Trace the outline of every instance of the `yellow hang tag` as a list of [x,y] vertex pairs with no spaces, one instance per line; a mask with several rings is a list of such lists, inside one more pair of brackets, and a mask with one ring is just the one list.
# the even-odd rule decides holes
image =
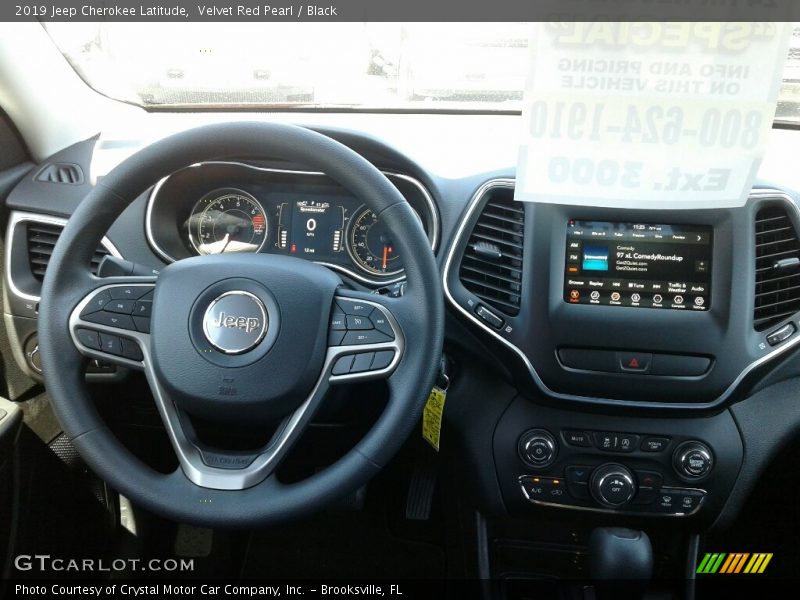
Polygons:
[[437,386],[432,389],[424,409],[422,423],[422,436],[438,453],[440,445],[440,438],[443,413],[447,392]]

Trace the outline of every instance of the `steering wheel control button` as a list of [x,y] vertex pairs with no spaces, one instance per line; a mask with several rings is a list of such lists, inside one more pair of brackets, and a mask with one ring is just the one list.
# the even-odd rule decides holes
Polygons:
[[394,332],[391,325],[386,317],[380,309],[376,308],[371,314],[370,319],[377,330],[393,339],[394,339]]
[[590,482],[590,491],[595,500],[601,504],[612,507],[619,507],[629,502],[634,496],[636,489],[633,476],[626,467],[616,464],[607,464],[599,467],[593,472]]
[[238,290],[223,293],[211,302],[206,309],[203,319],[203,331],[208,342],[215,348],[225,354],[233,355],[242,354],[251,350],[259,344],[266,334],[268,329],[268,320],[265,305],[255,294],[245,291]]
[[346,315],[346,330],[365,330],[374,329],[373,323],[368,317],[352,315]]
[[330,324],[330,329],[334,331],[343,331],[347,329],[347,324],[345,312],[337,311],[332,314]]
[[114,313],[123,314],[131,314],[133,310],[135,304],[135,300],[116,300],[112,299],[104,308],[105,311]]
[[95,350],[101,350],[102,348],[98,332],[83,328],[78,328],[76,331],[76,336],[81,344],[88,348]]
[[350,373],[350,370],[353,363],[354,357],[353,355],[349,355],[338,358],[334,365],[332,371],[332,375],[342,375]]
[[532,467],[537,468],[543,468],[549,466],[555,460],[558,448],[555,439],[548,431],[541,429],[534,429],[524,433],[521,437],[518,443],[518,453],[523,462]]
[[136,331],[143,333],[150,333],[150,317],[145,317],[133,316],[133,319],[135,326]]
[[713,467],[713,456],[710,449],[703,443],[695,441],[687,441],[677,447],[673,456],[673,462],[676,472],[681,476],[688,479],[699,479],[703,478],[709,474]]
[[620,372],[631,373],[636,373],[643,374],[649,371],[652,360],[652,353],[622,352],[617,352],[617,359]]
[[152,301],[140,300],[136,301],[133,309],[132,314],[137,316],[144,317],[150,317],[152,313]]
[[103,352],[117,356],[123,356],[122,343],[120,337],[100,332],[100,338],[101,348]]
[[136,330],[133,320],[131,316],[102,311],[83,316],[83,320],[111,327],[128,330]]
[[640,449],[645,452],[661,452],[666,450],[670,443],[670,439],[666,437],[658,437],[648,436],[643,439]]
[[333,330],[329,331],[328,340],[328,346],[337,346],[341,345],[346,332],[345,330]]
[[772,346],[778,345],[793,335],[797,329],[794,323],[789,323],[767,335],[766,339],[768,344]]
[[135,300],[140,298],[153,289],[148,286],[116,286],[109,289],[109,291],[112,299]]
[[504,323],[503,319],[498,316],[493,312],[483,305],[478,305],[475,311],[478,316],[484,321],[496,329],[500,329],[503,327]]
[[80,316],[84,317],[89,314],[102,310],[112,299],[109,291],[104,290],[94,295],[81,312]]
[[342,298],[338,298],[337,303],[340,308],[346,315],[350,315],[368,317],[372,312],[374,307],[359,301]]
[[138,344],[134,341],[126,338],[122,338],[122,357],[130,359],[136,361],[142,361],[144,357],[142,352]]
[[341,344],[344,346],[374,344],[383,343],[392,341],[392,338],[376,330],[368,330],[360,331],[348,331],[345,335]]
[[592,447],[591,436],[586,431],[566,430],[562,432],[562,437],[567,445],[579,447]]
[[355,373],[364,372],[370,370],[370,366],[372,362],[374,357],[374,353],[368,352],[369,353],[356,354],[352,366],[349,373]]
[[390,350],[386,351],[375,352],[373,360],[371,366],[371,370],[378,370],[383,369],[389,366],[394,358],[396,352]]

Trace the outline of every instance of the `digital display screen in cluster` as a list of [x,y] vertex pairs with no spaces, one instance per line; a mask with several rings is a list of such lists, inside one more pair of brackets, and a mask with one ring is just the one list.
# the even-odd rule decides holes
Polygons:
[[652,224],[570,220],[567,226],[565,268],[564,299],[567,303],[662,309],[705,311],[709,309],[711,297],[712,228],[708,226]]

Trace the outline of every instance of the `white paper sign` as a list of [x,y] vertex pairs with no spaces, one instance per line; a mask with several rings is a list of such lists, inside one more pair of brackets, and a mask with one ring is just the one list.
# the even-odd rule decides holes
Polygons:
[[791,27],[789,23],[621,23],[595,22],[591,23],[539,23],[531,41],[532,56],[531,71],[526,91],[515,196],[517,200],[614,207],[695,208],[739,206],[746,201],[762,156],[766,137],[772,126]]

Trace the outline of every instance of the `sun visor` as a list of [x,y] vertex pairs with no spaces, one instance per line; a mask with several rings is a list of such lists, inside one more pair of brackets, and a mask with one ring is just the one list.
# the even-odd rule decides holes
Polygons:
[[579,22],[559,23],[537,23],[531,41],[531,65],[525,92],[515,196],[517,200],[590,206],[687,209],[740,206],[745,203],[755,177],[774,118],[791,29],[791,23]]

